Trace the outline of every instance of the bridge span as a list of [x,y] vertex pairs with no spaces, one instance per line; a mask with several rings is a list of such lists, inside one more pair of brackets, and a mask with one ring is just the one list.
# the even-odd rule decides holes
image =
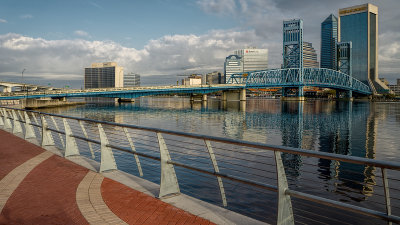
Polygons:
[[[329,69],[321,68],[288,68],[286,69],[273,69],[240,73],[238,74],[234,74],[228,79],[227,83],[238,84],[244,84],[248,88],[280,87],[287,88],[297,88],[301,90],[306,86],[312,87],[329,88],[341,91],[349,91],[350,97],[352,92],[358,93],[364,95],[371,95],[372,92],[369,86],[351,76],[341,72]],[[284,95],[288,93],[283,93]]]
[[225,94],[233,91],[237,91],[236,100],[245,100],[245,90],[251,88],[279,87],[282,88],[282,96],[289,96],[291,91],[295,90],[294,96],[303,97],[303,88],[307,86],[310,87],[329,88],[334,89],[339,93],[343,92],[346,96],[351,98],[353,92],[363,95],[371,95],[372,92],[369,86],[358,80],[346,74],[334,70],[319,68],[289,68],[287,69],[272,69],[259,71],[255,71],[231,75],[227,84],[207,85],[196,85],[188,86],[184,85],[176,86],[161,86],[139,87],[115,88],[103,88],[79,90],[73,89],[51,90],[27,92],[20,92],[4,93],[0,94],[0,100],[5,100],[31,98],[41,98],[45,97],[49,98],[86,97],[132,98],[137,98],[143,96],[173,94],[202,94],[205,101],[207,94],[219,91],[224,91],[223,99],[229,98]]
[[198,85],[162,86],[137,87],[115,88],[101,88],[80,90],[76,89],[68,90],[62,90],[44,91],[24,93],[18,92],[8,93],[4,93],[0,94],[0,100],[20,99],[29,98],[40,98],[47,97],[56,98],[79,97],[97,97],[120,98],[137,98],[143,96],[155,95],[178,94],[207,94],[219,91],[228,91],[244,89],[246,88],[244,84],[219,84],[217,85]]

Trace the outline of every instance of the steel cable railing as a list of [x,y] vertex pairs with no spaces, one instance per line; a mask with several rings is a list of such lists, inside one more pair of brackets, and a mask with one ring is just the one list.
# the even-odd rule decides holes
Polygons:
[[[179,183],[177,175],[182,175],[181,171],[197,174],[202,174],[205,183],[217,185],[223,206],[243,212],[237,205],[246,200],[233,198],[231,189],[233,183],[246,189],[240,188],[241,197],[257,194],[245,189],[261,190],[272,193],[277,192],[277,198],[273,201],[278,202],[277,213],[277,223],[293,224],[295,218],[304,217],[305,212],[296,209],[292,210],[292,202],[303,201],[309,202],[321,208],[327,206],[354,213],[354,215],[365,215],[391,222],[400,222],[400,217],[392,214],[391,200],[397,200],[397,196],[391,197],[390,192],[389,181],[394,182],[392,178],[388,178],[387,171],[400,171],[400,164],[397,163],[322,152],[310,151],[302,149],[264,144],[167,130],[74,117],[5,107],[0,107],[0,125],[7,129],[11,129],[13,133],[23,133],[26,138],[40,137],[41,146],[56,145],[64,150],[65,157],[79,154],[84,143],[96,145],[91,151],[96,150],[96,161],[100,161],[100,172],[118,169],[113,150],[119,152],[116,156],[129,154],[135,156],[129,159],[136,162],[137,171],[141,171],[142,167],[154,174],[161,174],[159,179],[151,178],[160,182],[160,198],[180,193],[180,183],[185,193],[194,192],[189,188],[200,185],[192,185],[191,176],[186,176],[185,182]],[[386,211],[379,211],[321,196],[314,195],[317,190],[310,192],[292,188],[293,177],[286,178],[289,168],[285,169],[280,153],[349,163],[364,166],[381,168],[382,175],[377,177],[382,184],[375,187],[381,189],[381,194],[374,193],[383,200]],[[274,173],[261,166],[275,166],[275,178],[266,177],[265,173]],[[319,222],[336,220],[326,215],[311,219]],[[257,150],[256,154],[249,151],[244,154],[240,154],[240,148]],[[308,183],[313,182],[312,176],[301,178]],[[219,145],[236,146],[232,151]],[[315,177],[318,173],[302,171]],[[250,215],[255,214],[250,210],[246,214]],[[263,160],[274,160],[275,164]],[[359,181],[353,185],[364,185]],[[152,168],[156,165],[160,170]],[[84,124],[83,128],[77,124]],[[371,186],[377,182],[376,178]],[[300,211],[304,215],[297,215]],[[261,215],[254,216],[261,219]],[[271,221],[270,217],[264,221]],[[193,143],[193,146],[184,147]],[[203,147],[199,142],[204,142]],[[312,216],[318,216],[317,212]],[[87,131],[87,136],[83,135]],[[399,208],[396,204],[395,209]]]

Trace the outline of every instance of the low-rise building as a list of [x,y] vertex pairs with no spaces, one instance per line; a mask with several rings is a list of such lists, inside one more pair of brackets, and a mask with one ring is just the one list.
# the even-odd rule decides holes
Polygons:
[[191,75],[186,78],[182,79],[182,85],[201,85],[202,83],[202,76],[194,74]]
[[393,85],[387,85],[391,91],[393,91],[394,94],[398,96],[400,96],[400,79],[397,79],[397,84]]
[[205,78],[205,84],[210,84],[208,85],[217,84],[225,83],[222,78],[222,76],[221,72],[215,71],[214,72],[208,73],[205,75],[206,80]]
[[140,86],[141,82],[140,84],[140,75],[135,73],[132,73],[132,72],[128,74],[124,74],[124,87],[135,87]]

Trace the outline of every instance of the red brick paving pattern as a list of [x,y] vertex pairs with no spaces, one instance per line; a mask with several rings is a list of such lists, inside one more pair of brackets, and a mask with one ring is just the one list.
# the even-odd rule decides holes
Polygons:
[[12,134],[2,130],[0,130],[0,172],[0,179],[4,178],[7,174],[20,165],[30,159],[45,151],[43,149],[35,145],[25,141],[22,139]]
[[197,216],[193,215],[157,199],[132,189],[124,185],[107,178],[104,178],[101,188],[102,197],[104,201],[113,213],[129,224],[166,224],[164,225],[172,224],[176,225],[185,224],[194,224],[203,225],[214,224],[209,221]]
[[43,225],[48,224],[88,224],[79,210],[76,201],[76,189],[88,170],[58,156],[52,156],[32,170],[22,182],[9,199],[0,215],[0,224],[39,224]]

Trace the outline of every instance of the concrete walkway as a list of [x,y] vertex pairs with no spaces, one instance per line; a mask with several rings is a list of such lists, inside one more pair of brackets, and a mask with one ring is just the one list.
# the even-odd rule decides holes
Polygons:
[[169,204],[110,179],[43,149],[1,129],[0,132],[0,224],[214,224],[207,220],[179,209]]

